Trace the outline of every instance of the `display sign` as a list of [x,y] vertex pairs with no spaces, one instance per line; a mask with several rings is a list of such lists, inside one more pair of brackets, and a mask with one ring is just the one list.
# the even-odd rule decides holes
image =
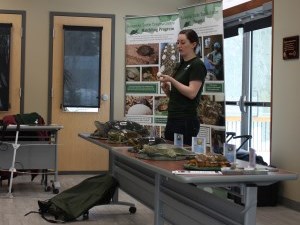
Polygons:
[[214,82],[206,82],[205,84],[204,91],[207,93],[224,93],[224,82],[218,82],[220,83]]
[[284,60],[293,59],[299,59],[299,35],[297,36],[295,36],[283,38],[283,58]]

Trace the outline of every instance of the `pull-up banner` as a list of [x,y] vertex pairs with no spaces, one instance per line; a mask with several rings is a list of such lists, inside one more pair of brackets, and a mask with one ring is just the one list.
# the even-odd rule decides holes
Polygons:
[[224,78],[224,72],[223,63],[224,59],[223,52],[223,15],[222,2],[220,1],[209,3],[201,4],[179,9],[179,14],[181,29],[192,29],[196,31],[199,37],[200,46],[198,56],[203,60],[208,72],[207,75],[199,107],[200,129],[199,136],[205,138],[208,151],[212,151],[216,153],[222,153],[223,144],[225,141],[225,101]]
[[126,31],[125,62],[126,66],[125,79],[126,84],[125,93],[125,115],[126,119],[148,126],[154,132],[153,135],[162,136],[164,133],[164,129],[167,117],[167,109],[168,99],[162,90],[157,76],[158,70],[165,74],[171,74],[176,64],[179,60],[179,54],[176,48],[177,37],[180,30],[178,14],[141,17],[134,17],[126,18]]
[[217,2],[195,5],[184,8],[178,9],[178,14],[161,15],[157,16],[129,17],[125,19],[126,24],[125,69],[125,115],[126,119],[148,126],[150,130],[156,132],[151,134],[164,137],[164,128],[166,123],[167,117],[168,98],[162,90],[157,75],[158,70],[164,74],[172,74],[174,68],[180,57],[176,45],[178,34],[181,29],[193,29],[198,33],[200,45],[197,54],[204,62],[208,71],[203,91],[203,96],[199,106],[201,126],[199,136],[205,138],[208,151],[221,152],[225,136],[225,109],[223,55],[223,20],[222,1]]

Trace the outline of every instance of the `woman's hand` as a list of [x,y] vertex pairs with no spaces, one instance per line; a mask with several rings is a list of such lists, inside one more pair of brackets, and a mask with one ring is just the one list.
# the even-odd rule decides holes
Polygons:
[[167,82],[172,82],[172,78],[173,79],[171,76],[167,75],[161,74],[159,78],[160,81],[164,83]]
[[169,96],[170,92],[170,84],[174,85],[172,87],[176,88],[179,92],[185,96],[190,99],[194,99],[197,95],[197,94],[200,89],[202,85],[202,81],[198,80],[194,80],[190,81],[188,86],[185,85],[179,82],[175,79],[172,77],[168,75],[161,74],[159,77],[160,83],[161,81],[161,86],[166,95]]
[[161,86],[161,87],[164,92],[168,97],[170,93],[170,83],[169,83],[165,81],[164,82],[162,77],[162,80],[160,76]]

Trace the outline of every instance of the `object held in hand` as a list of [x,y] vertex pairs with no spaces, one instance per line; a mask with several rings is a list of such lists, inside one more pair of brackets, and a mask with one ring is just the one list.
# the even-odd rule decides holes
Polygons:
[[157,77],[159,77],[163,74],[160,72],[159,72],[157,73]]

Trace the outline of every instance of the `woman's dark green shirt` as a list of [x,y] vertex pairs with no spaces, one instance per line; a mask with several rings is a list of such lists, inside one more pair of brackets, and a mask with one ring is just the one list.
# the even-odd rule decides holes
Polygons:
[[207,71],[204,64],[200,58],[196,57],[188,61],[182,61],[177,67],[175,71],[173,76],[176,80],[185,85],[188,86],[190,81],[197,80],[202,81],[202,85],[195,98],[191,100],[183,95],[172,85],[171,88],[169,101],[168,108],[168,118],[194,118],[198,116],[198,108],[203,87]]

